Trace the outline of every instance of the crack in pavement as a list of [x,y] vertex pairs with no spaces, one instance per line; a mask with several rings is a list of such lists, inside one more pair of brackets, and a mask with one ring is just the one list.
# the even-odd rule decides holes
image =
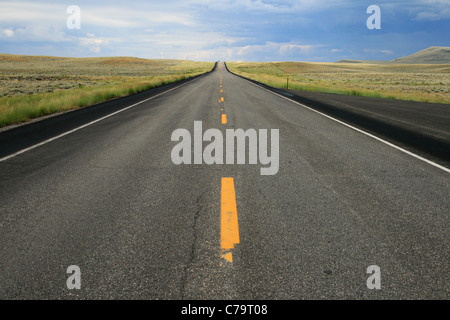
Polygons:
[[198,219],[203,208],[203,205],[201,205],[201,201],[204,195],[203,193],[197,197],[196,202],[197,209],[194,215],[194,219],[193,223],[191,227],[193,231],[193,240],[192,242],[190,255],[188,261],[185,266],[183,270],[184,274],[181,280],[181,300],[185,300],[185,293],[186,285],[188,281],[188,271],[193,262],[195,258],[195,253],[197,245],[197,238],[198,240],[197,231],[197,225]]

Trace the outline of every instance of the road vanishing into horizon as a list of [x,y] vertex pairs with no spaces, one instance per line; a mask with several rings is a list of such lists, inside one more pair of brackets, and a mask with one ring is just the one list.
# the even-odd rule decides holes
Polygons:
[[[123,99],[106,102],[102,106],[77,110],[0,133],[0,299],[236,299],[240,300],[307,299],[450,299],[450,216],[450,175],[445,166],[436,165],[363,132],[228,72],[221,61],[212,72],[194,79]],[[203,131],[215,129],[226,137],[226,129],[267,129],[269,145],[272,129],[279,131],[279,164],[277,174],[261,175],[261,169],[270,166],[260,162],[249,164],[247,144],[246,164],[175,164],[172,160],[173,149],[180,142],[172,141],[172,133],[179,128],[191,132],[194,146],[194,121],[201,121]],[[81,289],[68,289],[68,266],[79,266]],[[367,272],[370,266],[378,266],[379,273]],[[381,284],[379,288],[368,288],[375,283]]]

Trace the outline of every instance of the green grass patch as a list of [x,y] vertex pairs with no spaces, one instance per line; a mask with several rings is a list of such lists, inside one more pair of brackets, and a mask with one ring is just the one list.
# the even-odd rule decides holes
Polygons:
[[[0,55],[0,83],[4,84],[2,95],[0,99],[0,127],[25,122],[37,117],[88,106],[109,100],[133,94],[166,84],[189,78],[209,71],[213,68],[214,63],[168,60],[152,60],[129,58],[95,58],[83,59],[40,57],[23,56],[19,59],[11,59],[16,56],[6,55]],[[57,64],[65,64],[63,68]]]
[[276,88],[287,89],[287,77],[289,73],[289,90],[330,93],[348,95],[427,102],[450,104],[450,65],[399,65],[332,63],[282,62],[271,63],[247,62],[226,63],[229,70],[242,76]]

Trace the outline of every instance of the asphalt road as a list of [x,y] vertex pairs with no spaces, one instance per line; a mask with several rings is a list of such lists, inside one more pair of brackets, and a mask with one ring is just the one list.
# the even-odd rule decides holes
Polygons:
[[270,88],[263,84],[257,83],[263,87],[322,112],[398,145],[435,162],[449,167],[450,163],[450,107],[446,104],[414,102],[399,100],[353,96],[334,94]]
[[[0,299],[360,299],[446,299],[450,297],[449,247],[450,174],[443,170],[293,102],[284,99],[226,71],[222,63],[213,72],[192,81],[146,93],[144,103],[123,99],[110,102],[114,112],[128,106],[132,107],[79,129],[80,125],[95,121],[92,109],[85,121],[70,125],[77,112],[49,119],[46,125],[37,123],[0,134],[0,259]],[[170,156],[176,143],[170,139],[175,129],[186,129],[193,133],[194,121],[202,121],[203,130],[214,128],[225,134],[225,129],[279,129],[279,171],[274,175],[260,175],[261,164],[174,164]],[[236,200],[237,224],[229,226],[229,234],[239,235],[232,250],[232,261],[223,256],[223,216],[234,210],[225,208],[222,178],[233,178],[234,189],[227,195]],[[68,289],[66,282],[70,275],[65,272],[70,265],[79,266],[81,273],[81,289]],[[381,289],[369,289],[367,268],[373,265],[380,267]],[[6,159],[7,155],[29,147],[28,151]],[[99,117],[107,116],[107,103],[102,105]],[[61,137],[38,146],[33,146],[56,135]],[[227,123],[222,123],[222,114],[226,114]]]

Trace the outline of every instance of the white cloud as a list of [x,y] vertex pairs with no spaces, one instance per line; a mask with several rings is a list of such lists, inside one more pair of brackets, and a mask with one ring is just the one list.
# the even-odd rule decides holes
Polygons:
[[5,28],[7,36],[11,38],[15,41],[22,42],[28,41],[35,42],[50,42],[67,41],[68,39],[64,31],[66,16],[65,7],[58,4],[51,5],[47,3],[40,4],[29,2],[14,1],[16,2],[0,2],[0,28],[6,24],[15,28],[12,34],[12,28]]
[[70,39],[65,33],[63,28],[46,24],[38,25],[33,24],[28,26],[18,28],[15,30],[17,41],[44,42],[61,42],[70,41]]
[[408,6],[411,13],[416,21],[432,21],[445,20],[450,19],[450,1],[446,0],[419,0],[411,2]]
[[32,23],[36,24],[43,23],[43,24],[54,23],[58,21],[64,22],[67,16],[65,11],[66,7],[60,4],[41,3],[18,1],[10,1],[6,2],[0,2],[0,22],[3,23],[28,24]]
[[281,56],[297,54],[306,55],[313,53],[314,49],[320,46],[318,45],[308,45],[288,44],[280,44],[280,49],[279,49]]
[[450,10],[442,10],[444,11],[437,12],[425,11],[417,13],[416,17],[414,18],[418,21],[436,21],[441,20],[450,19]]
[[268,41],[264,44],[237,46],[212,48],[208,50],[192,50],[186,51],[175,58],[198,60],[224,60],[229,61],[252,60],[261,60],[270,61],[281,60],[288,58],[296,60],[305,59],[309,59],[313,57],[316,49],[322,47],[322,45],[308,45],[292,43],[281,43]]
[[191,0],[187,2],[191,5],[198,5],[203,6],[209,9],[218,10],[223,10],[225,9],[230,12],[236,12],[243,11],[255,13],[270,13],[274,14],[293,13],[301,13],[319,10],[323,10],[324,4],[329,9],[336,6],[345,6],[352,2],[348,0],[327,0],[325,4],[324,1],[310,0],[286,0],[278,1],[256,0]]
[[188,26],[194,26],[196,23],[194,19],[190,14],[169,6],[162,8],[153,8],[150,6],[136,6],[136,8],[131,8],[125,7],[121,4],[117,6],[112,4],[106,7],[97,7],[93,6],[81,7],[81,11],[82,23],[89,25],[100,27],[121,28],[144,28],[149,29],[149,26],[162,25],[166,24]]
[[365,48],[363,51],[366,53],[372,54],[376,54],[377,55],[381,53],[381,54],[388,55],[392,55],[395,53],[391,50],[385,49],[371,49]]
[[237,47],[233,48],[238,56],[247,55],[257,53],[274,53],[281,57],[285,56],[302,55],[309,55],[313,53],[315,48],[321,47],[323,45],[307,45],[291,43],[281,43],[269,41],[264,44],[260,45],[248,45],[241,47]]
[[81,37],[83,38],[79,38],[79,44],[82,46],[86,47],[92,52],[96,53],[100,53],[101,51],[101,47],[106,45],[110,43],[110,39],[103,39],[87,38]]
[[12,37],[14,35],[14,31],[10,29],[3,29],[2,32],[6,37]]

